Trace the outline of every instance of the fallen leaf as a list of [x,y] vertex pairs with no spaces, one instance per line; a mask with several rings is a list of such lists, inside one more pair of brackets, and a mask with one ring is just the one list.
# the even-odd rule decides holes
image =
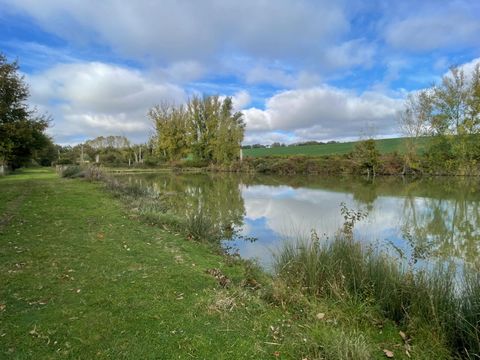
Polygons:
[[38,332],[36,330],[36,326],[34,326],[34,328],[30,331],[29,332],[30,335],[34,336],[38,336]]
[[320,320],[324,319],[325,315],[325,313],[318,313],[317,315],[316,313],[316,317],[319,321]]
[[383,351],[386,357],[388,358],[392,358],[394,357],[394,353],[391,351],[387,349],[384,349]]
[[4,311],[6,308],[6,304],[0,304],[0,311]]
[[400,331],[399,334],[401,337],[405,342],[407,341],[407,337],[405,333],[402,331]]

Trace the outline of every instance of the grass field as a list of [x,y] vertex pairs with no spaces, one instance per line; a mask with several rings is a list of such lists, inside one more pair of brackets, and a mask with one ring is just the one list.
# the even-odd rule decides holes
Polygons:
[[[130,212],[126,205],[106,192],[102,185],[78,179],[61,179],[50,170],[28,170],[0,179],[0,358],[5,359],[313,359],[321,358],[342,359],[381,359],[385,357],[384,350],[392,351],[397,359],[407,358],[398,326],[382,317],[372,305],[323,301],[311,302],[263,275],[258,279],[263,285],[260,290],[252,291],[241,286],[243,280],[253,273],[244,265],[214,253],[210,246],[186,240],[184,236],[149,225]],[[404,329],[412,338],[412,355],[418,359],[441,358],[443,346],[433,341],[429,331],[422,334]],[[231,279],[232,285],[226,290],[206,269],[218,268]]]
[[[244,156],[249,157],[278,156],[288,156],[297,155],[314,156],[337,155],[347,154],[353,150],[357,142],[347,142],[342,143],[319,145],[293,146],[282,147],[245,149],[243,150]],[[382,154],[389,153],[396,151],[400,153],[404,151],[404,138],[392,138],[390,139],[384,139],[376,140],[377,145],[379,150]],[[420,139],[419,143],[421,148],[426,142],[426,139]]]

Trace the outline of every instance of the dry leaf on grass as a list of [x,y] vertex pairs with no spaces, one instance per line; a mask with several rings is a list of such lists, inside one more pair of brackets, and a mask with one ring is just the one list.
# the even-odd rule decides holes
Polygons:
[[388,358],[392,358],[394,357],[394,353],[391,351],[387,349],[384,349],[383,351],[386,357]]

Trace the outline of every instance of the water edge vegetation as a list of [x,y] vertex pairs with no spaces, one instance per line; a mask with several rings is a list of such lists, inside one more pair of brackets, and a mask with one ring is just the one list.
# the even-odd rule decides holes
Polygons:
[[[318,299],[370,308],[382,318],[388,319],[412,334],[421,333],[426,325],[435,333],[435,341],[449,351],[451,355],[443,354],[446,358],[453,356],[472,358],[480,353],[480,273],[475,264],[465,264],[460,268],[452,263],[440,263],[433,269],[415,271],[412,265],[399,262],[388,255],[371,248],[366,248],[354,239],[353,230],[355,223],[365,215],[344,207],[342,211],[345,221],[334,241],[321,240],[315,232],[309,240],[299,238],[295,243],[288,243],[276,257],[274,277],[268,279],[270,291],[261,295],[274,303],[286,302],[291,306],[303,306],[302,302],[314,302]],[[224,225],[219,227],[202,211],[183,219],[170,213],[167,202],[162,200],[162,194],[141,184],[126,183],[105,175],[97,168],[89,168],[85,177],[105,181],[107,188],[119,196],[149,222],[182,232],[186,238],[212,244],[216,249],[221,239],[226,237]],[[411,342],[404,338],[406,355],[412,351]],[[298,295],[302,299],[300,303],[292,302]]]

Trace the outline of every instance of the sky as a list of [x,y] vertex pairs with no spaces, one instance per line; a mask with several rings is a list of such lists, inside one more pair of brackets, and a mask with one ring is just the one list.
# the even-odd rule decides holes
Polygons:
[[48,132],[59,145],[76,144],[101,135],[123,135],[138,143],[146,141],[155,131],[146,113],[152,106],[166,102],[181,104],[194,95],[211,95],[232,96],[236,111],[243,111],[246,128],[244,144],[282,142],[350,140],[367,136],[390,137],[399,135],[397,115],[407,94],[436,84],[452,65],[470,68],[480,61],[480,1],[414,0],[393,1],[387,0],[324,0],[141,0],[131,1],[109,0],[0,0],[0,49],[10,60],[17,59],[30,87],[30,104],[51,115],[53,122]]

